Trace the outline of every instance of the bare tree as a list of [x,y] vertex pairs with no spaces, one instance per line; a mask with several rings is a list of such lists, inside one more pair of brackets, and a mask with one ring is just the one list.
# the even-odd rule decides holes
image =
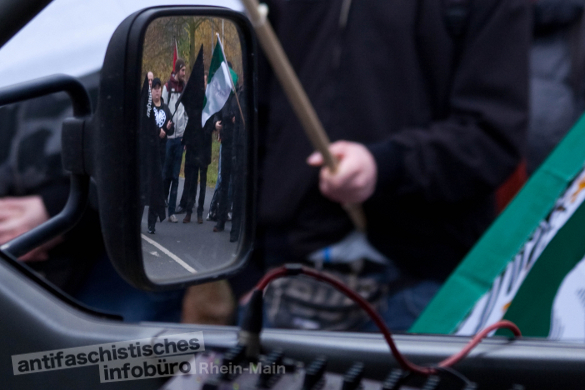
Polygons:
[[165,17],[154,20],[146,30],[143,52],[142,79],[146,76],[147,71],[151,71],[165,83],[172,71],[173,50],[176,42],[178,49],[178,55],[186,61],[188,77],[200,47],[203,46],[205,69],[208,69],[211,61],[212,51],[215,46],[217,39],[215,32],[220,33],[226,57],[232,64],[233,68],[241,81],[243,76],[242,49],[238,29],[233,22],[220,18],[198,17],[184,16],[186,17]]

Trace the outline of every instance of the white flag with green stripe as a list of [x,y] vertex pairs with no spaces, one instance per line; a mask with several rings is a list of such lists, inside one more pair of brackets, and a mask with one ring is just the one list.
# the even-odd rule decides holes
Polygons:
[[533,175],[511,203],[473,248],[409,331],[416,333],[453,333],[461,335],[471,335],[502,319],[513,321],[525,336],[585,342],[585,240],[583,234],[585,226],[585,114],[549,157]]
[[205,95],[204,107],[202,113],[202,127],[204,127],[207,120],[216,113],[220,111],[227,101],[233,88],[233,84],[230,75],[235,72],[230,70],[224,55],[223,47],[218,34],[216,46],[213,51],[208,77],[208,82]]

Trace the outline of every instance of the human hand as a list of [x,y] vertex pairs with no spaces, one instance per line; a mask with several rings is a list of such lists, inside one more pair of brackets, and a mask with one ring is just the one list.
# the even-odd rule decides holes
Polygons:
[[215,128],[217,131],[221,131],[223,128],[222,121],[217,121],[215,124]]
[[170,120],[168,121],[166,126],[167,130],[171,130],[170,129],[172,126],[173,122]]
[[160,129],[159,137],[162,139],[166,136],[166,134],[163,129]]
[[[319,188],[323,195],[332,200],[343,204],[352,203],[360,203],[368,199],[374,192],[377,180],[377,166],[373,156],[365,146],[359,143],[344,141],[339,141],[330,145],[329,150],[338,160],[338,165],[335,174],[327,167],[322,167],[320,171]],[[323,157],[320,152],[315,152],[308,157],[307,162],[309,165],[317,167],[322,166],[324,162]]]
[[187,287],[183,299],[183,306],[181,322],[186,323],[221,325],[230,325],[236,307],[236,303],[229,283],[225,280]]
[[[40,196],[36,195],[35,196],[17,197],[9,197],[0,199],[0,244],[3,244],[43,223],[49,219],[48,213]],[[48,259],[47,251],[62,240],[57,238],[30,252],[20,258],[20,260],[27,261],[38,261]]]

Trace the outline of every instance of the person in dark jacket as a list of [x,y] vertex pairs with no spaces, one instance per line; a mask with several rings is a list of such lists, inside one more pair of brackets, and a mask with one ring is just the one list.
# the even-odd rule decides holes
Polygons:
[[[191,121],[192,125],[188,122],[183,139],[186,151],[185,162],[185,187],[179,205],[180,208],[185,210],[186,215],[182,222],[187,223],[191,222],[191,217],[197,193],[197,184],[199,180],[199,197],[197,209],[197,221],[199,224],[203,223],[203,215],[207,183],[207,173],[208,167],[211,162],[211,148],[212,142],[211,137],[213,129],[213,125],[210,120],[203,128],[195,121]],[[183,212],[178,208],[176,213]]]
[[219,189],[218,202],[217,222],[213,229],[214,232],[222,232],[225,228],[225,223],[228,219],[228,213],[231,207],[231,203],[228,199],[229,184],[232,177],[232,169],[233,145],[236,115],[234,100],[235,96],[232,92],[218,116],[221,118],[218,125],[221,143],[221,155],[222,163],[221,170],[222,184]]
[[211,136],[213,129],[213,125],[210,120],[202,127],[201,122],[201,115],[205,95],[206,81],[203,62],[203,48],[201,47],[193,68],[188,82],[183,93],[180,98],[180,102],[185,106],[185,111],[191,120],[187,122],[182,142],[185,148],[185,165],[184,169],[185,179],[183,192],[176,213],[187,212],[183,222],[188,224],[191,220],[191,216],[197,193],[198,178],[200,185],[197,212],[197,220],[199,224],[203,223],[203,214],[207,182],[207,170],[211,160],[211,153],[212,143]]
[[174,134],[174,124],[172,121],[172,117],[170,110],[162,97],[161,80],[157,78],[153,80],[152,85],[157,85],[152,87],[153,97],[153,112],[157,127],[160,130],[158,134],[159,142],[159,153],[161,164],[161,170],[164,164],[166,153],[166,148],[167,136]]
[[[469,12],[459,29],[446,23],[445,8],[449,1],[426,0],[398,2],[336,0],[307,2],[284,0],[268,1],[270,18],[289,58],[332,141],[352,141],[331,147],[341,160],[340,175],[350,166],[349,176],[334,175],[331,180],[336,186],[333,192],[323,189],[332,184],[323,179],[319,185],[319,169],[305,164],[312,148],[280,87],[274,79],[261,78],[267,89],[260,94],[261,152],[259,204],[259,247],[264,267],[269,268],[285,262],[307,262],[310,255],[341,241],[349,235],[353,227],[339,201],[363,201],[368,224],[368,240],[385,258],[393,274],[382,280],[390,285],[386,318],[390,326],[406,330],[434,294],[495,217],[494,192],[514,170],[521,158],[527,124],[528,104],[528,52],[531,34],[529,4],[524,0],[460,1]],[[319,166],[319,156],[309,162]],[[355,150],[359,151],[357,161],[352,157]]]
[[242,115],[246,108],[244,105],[246,100],[244,86],[237,87],[237,99],[231,99],[232,110],[235,114],[234,119],[234,131],[232,143],[232,164],[231,181],[233,188],[232,201],[233,205],[232,220],[232,224],[230,234],[230,242],[234,242],[238,241],[242,221],[245,198],[245,177],[246,157],[245,153],[246,149],[246,124]]
[[[162,222],[166,218],[161,158],[161,149],[163,145],[160,141],[173,134],[174,128],[170,111],[161,98],[162,88],[160,78],[154,78],[151,90],[146,79],[143,85],[141,108],[141,127],[140,148],[141,164],[140,164],[142,204],[149,206],[148,219],[148,234],[155,234],[155,226],[157,218]],[[150,95],[151,98],[144,98]]]

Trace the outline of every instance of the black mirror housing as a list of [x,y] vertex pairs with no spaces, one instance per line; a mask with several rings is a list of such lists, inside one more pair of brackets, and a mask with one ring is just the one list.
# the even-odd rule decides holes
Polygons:
[[[115,268],[123,278],[135,287],[152,291],[181,288],[187,285],[225,278],[235,274],[246,265],[252,250],[255,212],[256,152],[256,78],[255,41],[250,23],[244,15],[231,10],[217,7],[179,6],[149,8],[135,13],[124,20],[114,33],[108,46],[101,74],[99,98],[96,113],[84,130],[84,168],[97,182],[100,218],[107,252]],[[234,261],[224,268],[199,274],[189,275],[170,281],[152,281],[146,274],[143,264],[140,223],[142,209],[138,201],[139,186],[138,141],[140,91],[143,82],[140,71],[142,64],[143,44],[147,27],[154,19],[169,16],[197,16],[225,18],[236,25],[241,35],[244,81],[243,87],[248,91],[245,107],[247,120],[246,176],[244,216],[241,241]]]

